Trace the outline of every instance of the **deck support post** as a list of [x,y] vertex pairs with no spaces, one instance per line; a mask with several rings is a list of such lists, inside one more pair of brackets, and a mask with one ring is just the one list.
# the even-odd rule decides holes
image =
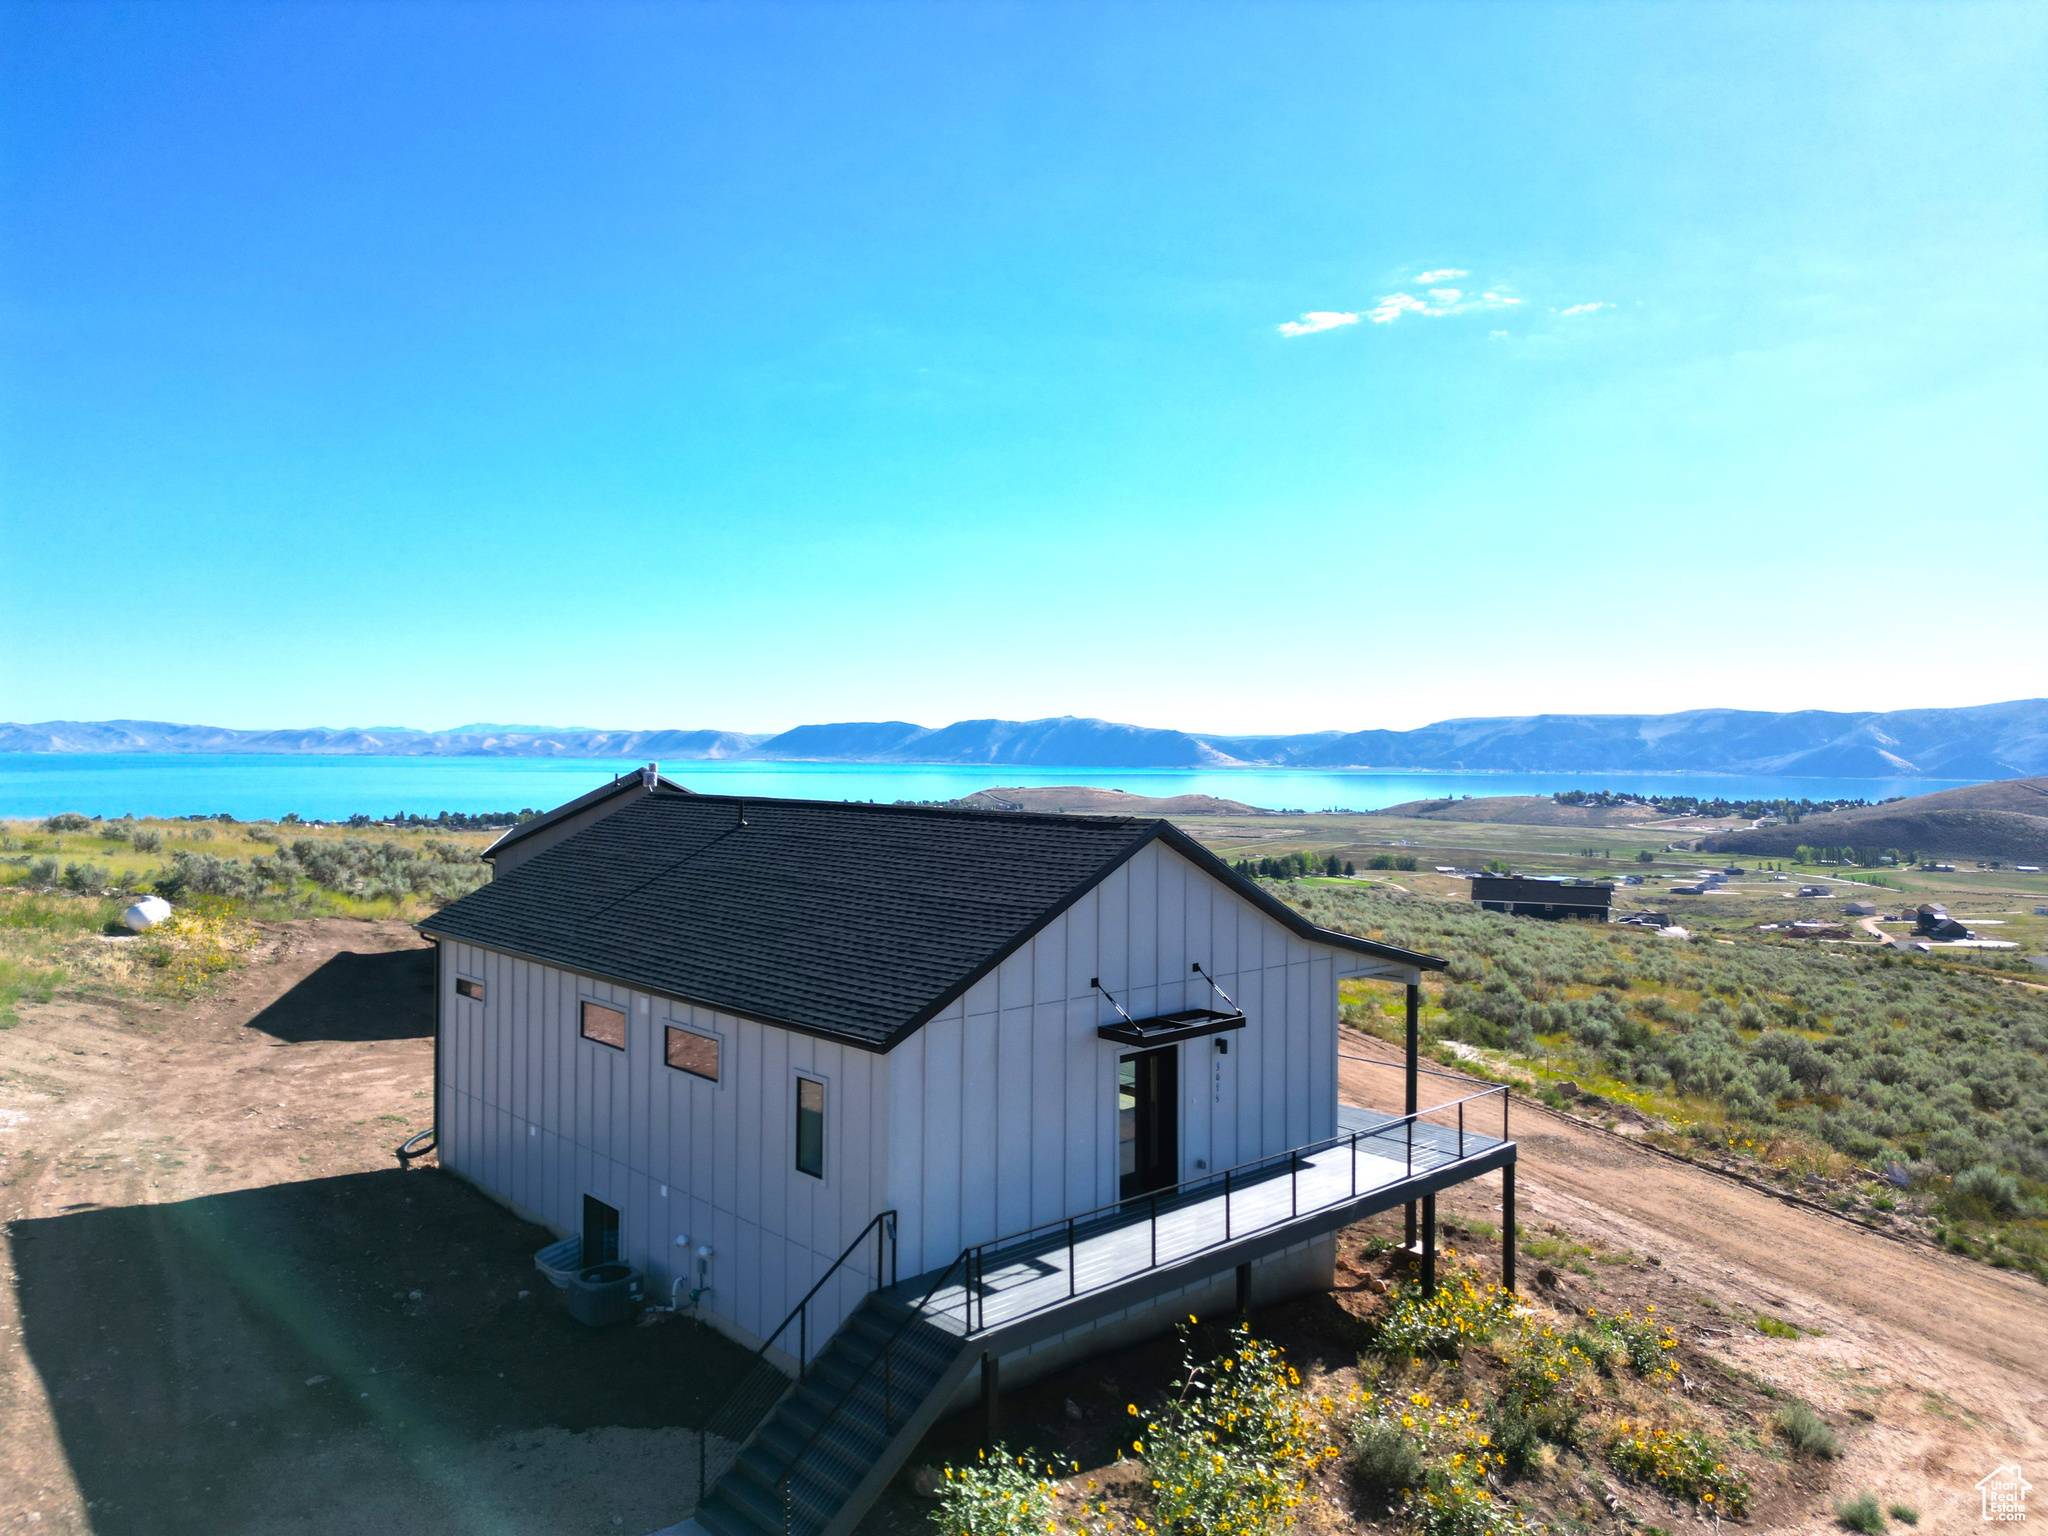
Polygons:
[[1432,1192],[1422,1200],[1422,1281],[1424,1296],[1435,1296],[1437,1280],[1437,1242],[1436,1197]]
[[1240,1317],[1247,1316],[1251,1308],[1251,1285],[1252,1265],[1247,1262],[1236,1266],[1236,1310]]
[[981,1359],[981,1389],[985,1445],[992,1449],[999,1439],[999,1360],[993,1353],[984,1352]]
[[1510,1293],[1516,1289],[1516,1234],[1515,1163],[1510,1161],[1502,1166],[1502,1287]]
[[[1417,1115],[1419,1101],[1418,1080],[1420,984],[1416,982],[1405,986],[1406,1037],[1404,1113],[1409,1116]],[[1411,1252],[1416,1249],[1418,1240],[1418,1215],[1416,1203],[1410,1201],[1405,1208],[1405,1245]]]

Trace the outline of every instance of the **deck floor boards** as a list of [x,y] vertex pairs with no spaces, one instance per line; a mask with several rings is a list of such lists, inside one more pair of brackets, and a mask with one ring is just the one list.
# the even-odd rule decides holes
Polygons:
[[[1065,1225],[1043,1229],[984,1253],[969,1320],[969,1286],[956,1274],[932,1293],[926,1316],[940,1326],[971,1332],[990,1330],[1165,1266],[1345,1203],[1461,1160],[1458,1127],[1415,1122],[1411,1163],[1408,1130],[1398,1117],[1344,1105],[1338,1111],[1341,1131],[1348,1139],[1233,1180],[1227,1191],[1220,1177],[1156,1197],[1140,1197],[1107,1214],[1075,1223],[1071,1239]],[[1464,1157],[1478,1157],[1501,1145],[1501,1138],[1465,1131],[1462,1143]],[[893,1288],[911,1305],[924,1296],[936,1277],[928,1274]]]

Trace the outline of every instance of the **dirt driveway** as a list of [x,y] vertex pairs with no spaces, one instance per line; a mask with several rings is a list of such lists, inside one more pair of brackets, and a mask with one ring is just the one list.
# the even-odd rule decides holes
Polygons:
[[529,1261],[548,1236],[436,1170],[399,1171],[390,1149],[431,1120],[431,953],[404,924],[319,921],[271,927],[247,968],[198,1006],[64,1003],[24,1008],[22,1024],[0,1034],[0,1216],[7,1218],[0,1289],[0,1530],[128,1532],[645,1532],[674,1520],[695,1495],[697,1421],[705,1388],[730,1370],[731,1346],[688,1323],[590,1333],[570,1321]]
[[[1518,1219],[1525,1227],[1541,1220],[1655,1257],[1672,1280],[1718,1298],[1731,1310],[1729,1331],[1692,1341],[1824,1409],[1871,1420],[1830,1471],[1839,1496],[1867,1489],[1924,1511],[1922,1531],[1981,1529],[1977,1481],[2004,1462],[2048,1469],[2048,1291],[2038,1283],[1888,1238],[1652,1153],[1518,1098],[1511,1132],[1519,1144]],[[1345,1059],[1340,1076],[1345,1101],[1398,1113],[1402,1091],[1399,1067]],[[1497,1219],[1495,1180],[1448,1197],[1445,1214]],[[1767,1336],[1748,1325],[1759,1311],[1815,1332],[1796,1341]],[[1442,1102],[1480,1085],[1425,1078],[1422,1104]],[[1833,1530],[1825,1501],[1804,1530]],[[1537,1267],[1524,1258],[1521,1279],[1531,1283]]]
[[[738,1362],[724,1342],[684,1324],[592,1334],[571,1324],[529,1265],[545,1235],[438,1171],[399,1172],[390,1148],[430,1120],[431,994],[427,953],[405,925],[320,921],[267,928],[263,948],[217,994],[192,1007],[138,1002],[28,1006],[0,1046],[0,1532],[647,1532],[671,1522],[694,1499],[695,1421]],[[1832,1497],[1867,1489],[1922,1509],[1924,1530],[1979,1529],[1973,1484],[2001,1461],[2048,1467],[2048,1291],[2025,1281],[1895,1242],[1650,1154],[1532,1106],[1520,1106],[1522,1219],[1655,1258],[1671,1281],[1723,1304],[1727,1323],[1689,1341],[1755,1377],[1864,1423],[1794,1529],[1824,1531]],[[1034,1388],[1045,1421],[1066,1424],[1065,1402],[1093,1402],[1112,1362]],[[1399,1103],[1396,1067],[1345,1062],[1346,1098],[1386,1109]],[[1445,1218],[1474,1224],[1498,1218],[1490,1178],[1444,1198]],[[897,1500],[869,1529],[923,1530],[924,1506]],[[1761,1310],[1818,1332],[1798,1339],[1767,1337],[1750,1325]],[[1602,1276],[1570,1274],[1558,1260],[1560,1292],[1598,1301]]]

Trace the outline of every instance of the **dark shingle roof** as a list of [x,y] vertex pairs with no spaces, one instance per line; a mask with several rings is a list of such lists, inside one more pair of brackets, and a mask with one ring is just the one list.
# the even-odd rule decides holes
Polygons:
[[656,792],[622,808],[422,923],[427,934],[496,948],[730,1013],[883,1050],[924,1024],[1080,896],[1157,837],[1308,939],[1430,969],[1443,961],[1321,929],[1243,879],[1164,821],[1125,817],[1054,816]]
[[[489,861],[503,850],[535,833],[539,832],[606,800],[622,794],[644,792],[645,786],[641,773],[636,771],[615,776],[614,780],[530,820],[518,824],[495,840],[481,855]],[[657,775],[656,782],[663,789],[685,794],[691,791],[663,776]]]

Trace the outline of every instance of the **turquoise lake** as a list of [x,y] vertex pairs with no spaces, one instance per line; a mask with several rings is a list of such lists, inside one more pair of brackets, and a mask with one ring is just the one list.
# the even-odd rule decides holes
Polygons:
[[[239,819],[266,819],[294,812],[307,819],[333,820],[356,814],[479,812],[552,807],[638,764],[576,759],[209,755],[0,754],[0,817],[40,817],[66,810],[101,816],[227,813]],[[1084,766],[1027,769],[1007,766],[687,762],[663,765],[668,776],[702,792],[840,800],[944,800],[993,786],[1091,784],[1154,797],[1199,792],[1271,808],[1369,810],[1417,799],[1457,795],[1546,794],[1575,788],[1732,798],[1878,799],[1928,793],[1969,781],[1918,779],[1841,779],[1697,774],[1419,773],[1384,771],[1301,772],[1282,769],[1136,770]]]

